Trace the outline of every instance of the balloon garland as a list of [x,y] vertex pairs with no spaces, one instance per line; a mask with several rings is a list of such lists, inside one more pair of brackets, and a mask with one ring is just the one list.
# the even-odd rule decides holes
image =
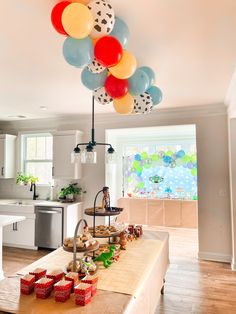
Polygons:
[[154,106],[158,105],[162,100],[162,92],[159,87],[155,86],[155,73],[150,67],[144,66],[137,68],[137,61],[134,55],[126,49],[129,36],[129,29],[126,23],[120,18],[115,15],[113,8],[109,0],[73,0],[69,1],[62,1],[56,4],[52,10],[51,15],[51,22],[56,31],[60,34],[66,36],[63,46],[63,53],[65,61],[76,68],[83,68],[81,75],[81,80],[84,86],[93,91],[93,95],[98,103],[105,105],[113,101],[113,105],[116,112],[122,114],[146,114],[151,112]]

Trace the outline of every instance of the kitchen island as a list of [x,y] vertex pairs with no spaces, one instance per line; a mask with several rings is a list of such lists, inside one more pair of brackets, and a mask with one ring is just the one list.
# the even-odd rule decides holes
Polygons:
[[0,279],[1,281],[4,277],[4,275],[2,267],[2,241],[3,227],[9,225],[13,224],[13,231],[15,227],[16,229],[16,225],[14,225],[18,222],[25,220],[25,217],[23,216],[14,216],[4,215],[0,215]]
[[[127,243],[127,251],[123,251],[119,261],[111,265],[109,269],[99,268],[98,273],[98,289],[96,294],[87,306],[76,306],[73,294],[65,303],[55,302],[53,294],[47,299],[41,300],[36,298],[34,293],[30,295],[20,295],[19,278],[12,278],[4,279],[0,284],[0,310],[8,313],[49,314],[73,314],[77,313],[96,314],[94,313],[105,314],[137,313],[150,314],[155,313],[161,292],[163,292],[163,284],[166,272],[169,264],[168,233],[151,230],[145,230],[143,238]],[[37,267],[41,267],[50,270],[57,268],[64,268],[72,258],[72,254],[64,251],[61,247],[55,251],[47,255],[23,269],[18,271],[19,277],[31,271]]]

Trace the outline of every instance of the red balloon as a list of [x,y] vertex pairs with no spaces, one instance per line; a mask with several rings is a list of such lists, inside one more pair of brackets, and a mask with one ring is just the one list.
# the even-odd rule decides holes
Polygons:
[[128,80],[126,79],[119,79],[111,75],[109,76],[108,76],[105,82],[105,89],[109,96],[110,96],[113,98],[120,98],[124,96],[128,93]]
[[100,63],[104,66],[107,67],[111,67],[115,65],[121,60],[122,54],[122,47],[119,41],[115,38],[111,36],[104,36],[97,41],[95,45],[94,52],[95,57],[98,61]]
[[53,25],[57,32],[64,35],[68,35],[65,31],[63,26],[62,23],[62,14],[66,6],[67,8],[67,6],[72,3],[69,1],[63,1],[55,5],[51,13],[51,21]]

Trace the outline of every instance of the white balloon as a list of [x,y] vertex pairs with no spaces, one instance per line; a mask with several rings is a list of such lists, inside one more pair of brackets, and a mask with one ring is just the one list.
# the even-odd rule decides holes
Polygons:
[[146,114],[150,113],[153,107],[153,103],[151,97],[148,93],[144,92],[146,93],[140,94],[142,95],[136,96],[134,98],[134,106],[133,113],[136,114]]
[[99,38],[108,35],[112,30],[114,26],[115,22],[115,14],[111,4],[108,2],[101,0],[95,0],[91,2],[86,6],[90,9],[94,19],[94,26],[92,31],[89,35],[93,38]]
[[94,59],[91,64],[90,64],[87,66],[89,71],[93,73],[100,73],[104,71],[105,69],[105,67],[99,63],[96,59],[95,57]]
[[113,98],[108,95],[104,87],[103,87],[101,88],[100,88],[96,90],[94,90],[93,95],[96,101],[103,105],[109,104],[109,103],[113,101]]

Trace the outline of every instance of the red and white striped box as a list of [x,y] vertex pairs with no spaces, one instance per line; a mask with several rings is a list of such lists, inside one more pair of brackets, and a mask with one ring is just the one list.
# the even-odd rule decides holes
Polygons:
[[61,280],[55,284],[54,287],[55,297],[55,301],[61,302],[65,302],[66,300],[70,298],[71,288],[73,283],[72,282],[72,281],[65,280]]
[[35,276],[35,281],[39,281],[38,280],[46,275],[47,270],[42,268],[37,268],[33,271],[32,271],[28,273]]
[[45,299],[50,296],[51,293],[53,289],[53,279],[47,278],[45,277],[40,279],[36,282],[35,283],[35,289],[36,297],[38,298]]
[[78,284],[78,278],[79,280],[78,273],[74,272],[70,272],[65,275],[65,280],[72,281],[71,293],[72,292],[74,291],[74,286]]
[[92,285],[90,284],[85,283],[81,283],[74,288],[75,298],[75,302],[78,306],[79,305],[85,306],[87,304],[91,301]]
[[35,281],[35,276],[30,274],[29,274],[25,275],[25,276],[21,278],[20,283],[20,288],[21,294],[29,295],[30,294],[34,291]]
[[97,289],[98,276],[96,275],[88,275],[82,279],[82,282],[85,283],[90,284],[92,285],[92,289],[91,294],[93,297],[96,293]]
[[58,269],[59,270],[54,270],[48,273],[47,273],[46,277],[54,280],[54,284],[61,280],[63,278],[64,274],[64,272],[62,270]]

